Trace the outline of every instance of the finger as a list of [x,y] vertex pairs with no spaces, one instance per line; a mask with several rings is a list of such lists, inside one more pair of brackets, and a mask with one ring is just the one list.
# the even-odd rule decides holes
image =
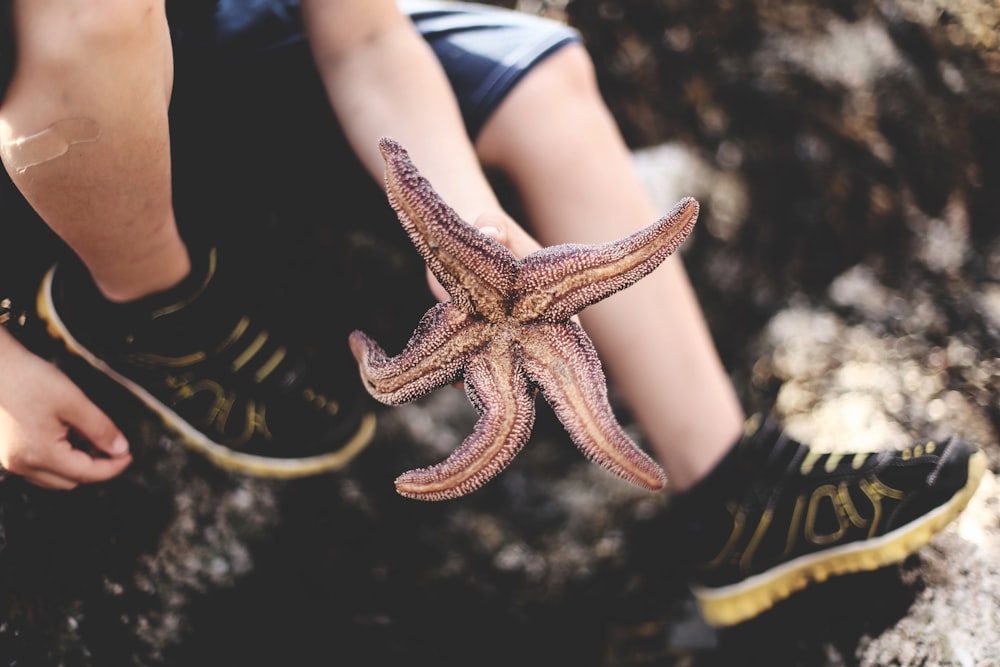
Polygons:
[[67,446],[48,467],[49,472],[69,480],[79,483],[91,483],[105,481],[122,473],[133,460],[129,454],[117,456],[113,458],[95,457],[82,450],[74,448],[67,441]]
[[508,230],[508,220],[503,214],[494,211],[490,211],[480,215],[473,224],[480,232],[508,248],[513,252],[514,248],[510,248],[510,240]]
[[45,470],[34,470],[20,475],[27,481],[32,484],[39,487],[52,490],[65,491],[71,490],[77,487],[80,483]]
[[132,463],[132,456],[123,456],[114,458],[92,458],[89,463],[79,473],[79,478],[82,483],[95,483],[109,480],[121,474]]
[[[519,226],[502,213],[495,211],[490,211],[482,214],[472,223],[482,233],[508,248],[518,257],[522,257],[542,247]],[[451,384],[454,388],[464,390],[464,380],[459,380]]]
[[475,220],[474,225],[483,233],[489,236],[509,249],[519,258],[527,255],[541,248],[541,245],[520,226],[509,217],[498,211],[489,211],[482,214]]
[[428,284],[433,295],[438,301],[446,301],[450,296],[441,284],[429,269],[426,269],[426,275]]
[[495,212],[482,213],[472,224],[481,232],[501,244],[507,246],[508,242],[507,227],[506,221],[503,216]]
[[[477,219],[476,224],[479,231],[492,238],[503,245],[507,245],[506,227],[501,220],[494,220],[490,214],[484,214]],[[432,293],[438,301],[446,301],[450,296],[431,271],[427,268],[427,281]],[[480,226],[479,222],[483,222],[485,226]]]
[[62,407],[60,413],[61,417],[77,435],[81,437],[95,448],[111,457],[127,457],[129,452],[129,445],[127,440],[111,419],[95,405],[80,391],[74,387],[74,391]]

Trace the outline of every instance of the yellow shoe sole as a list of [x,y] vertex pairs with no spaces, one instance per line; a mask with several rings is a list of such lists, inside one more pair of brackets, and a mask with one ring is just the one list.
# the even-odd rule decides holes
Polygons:
[[718,627],[734,625],[752,619],[811,583],[825,581],[828,577],[875,570],[901,561],[920,548],[958,516],[975,493],[986,467],[986,455],[979,450],[969,458],[967,483],[948,502],[916,520],[880,537],[844,545],[801,557],[765,572],[728,586],[712,589],[693,586],[692,591],[706,623]]

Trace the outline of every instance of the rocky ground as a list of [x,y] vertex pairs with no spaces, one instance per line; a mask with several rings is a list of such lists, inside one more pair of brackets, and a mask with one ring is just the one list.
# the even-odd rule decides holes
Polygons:
[[[985,448],[991,467],[965,514],[926,547],[897,567],[816,586],[750,623],[720,632],[703,625],[669,563],[677,548],[661,525],[667,498],[637,491],[583,460],[548,411],[542,411],[532,444],[499,479],[463,501],[425,505],[396,497],[390,482],[399,471],[440,458],[464,438],[475,418],[462,393],[444,388],[418,403],[381,412],[377,439],[346,473],[293,482],[255,480],[225,473],[174,443],[124,400],[90,376],[93,391],[115,396],[116,416],[141,438],[134,466],[119,480],[67,494],[44,493],[9,478],[0,483],[0,664],[31,666],[277,664],[387,665],[420,658],[421,664],[661,666],[758,665],[1000,665],[1000,402],[1000,235],[1000,61],[997,57],[998,11],[990,2],[667,0],[640,2],[535,0],[518,6],[578,25],[598,65],[601,82],[648,187],[665,210],[684,193],[703,202],[702,223],[683,253],[720,348],[748,410],[774,410],[794,434],[824,448],[909,444],[910,433],[958,433]],[[384,265],[419,276],[420,267],[357,236],[350,239],[358,282],[409,315],[423,310],[379,279]]]

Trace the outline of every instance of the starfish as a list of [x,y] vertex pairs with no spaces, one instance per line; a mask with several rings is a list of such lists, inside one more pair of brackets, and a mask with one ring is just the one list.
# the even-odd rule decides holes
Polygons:
[[535,419],[535,395],[539,388],[578,448],[590,459],[624,479],[654,492],[667,483],[663,470],[626,435],[610,407],[604,373],[594,345],[573,316],[581,310],[640,280],[673,253],[688,236],[697,218],[698,204],[693,198],[683,199],[661,220],[619,241],[598,245],[565,244],[548,247],[518,259],[508,249],[459,218],[417,170],[402,145],[384,136],[378,146],[386,164],[385,180],[388,199],[410,239],[450,298],[427,310],[401,353],[390,358],[368,335],[356,330],[348,338],[365,386],[374,398],[390,406],[410,402],[441,386],[462,380],[468,397],[480,416],[474,430],[452,454],[436,465],[403,473],[395,481],[397,492],[406,497],[425,500],[453,499],[479,488],[507,466],[528,441]]

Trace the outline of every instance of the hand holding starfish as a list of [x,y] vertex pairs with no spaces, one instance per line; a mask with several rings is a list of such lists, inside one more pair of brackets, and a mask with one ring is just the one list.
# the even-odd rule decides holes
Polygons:
[[472,434],[446,460],[430,467],[406,472],[395,480],[399,494],[428,501],[455,498],[477,489],[500,472],[526,444],[535,420],[534,389],[539,388],[575,443],[586,456],[622,478],[650,490],[662,489],[666,481],[663,470],[624,433],[608,402],[606,383],[601,363],[587,334],[572,318],[579,311],[640,280],[680,247],[697,220],[698,202],[686,197],[658,222],[619,241],[598,245],[566,244],[544,248],[519,260],[506,248],[460,219],[419,173],[401,145],[386,137],[378,144],[386,164],[387,198],[430,270],[452,298],[431,308],[423,317],[401,354],[390,358],[371,338],[356,330],[349,340],[367,390],[378,400],[391,406],[408,402],[463,377],[468,397],[481,416]]

